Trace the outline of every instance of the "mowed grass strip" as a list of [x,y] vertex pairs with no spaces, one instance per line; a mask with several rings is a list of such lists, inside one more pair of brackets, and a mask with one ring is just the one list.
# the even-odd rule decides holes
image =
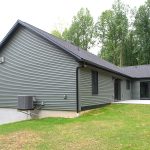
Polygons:
[[89,150],[146,150],[150,149],[150,105],[139,105],[117,104],[113,104],[102,108],[92,110],[88,112],[77,118],[72,119],[58,118],[48,118],[36,120],[24,121],[0,126],[0,149],[26,149],[61,150],[81,150],[79,149]]

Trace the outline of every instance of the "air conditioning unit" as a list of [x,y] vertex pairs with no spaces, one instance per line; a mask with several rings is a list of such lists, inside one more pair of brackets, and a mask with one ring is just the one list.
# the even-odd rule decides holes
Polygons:
[[33,110],[34,109],[33,96],[18,96],[18,110]]

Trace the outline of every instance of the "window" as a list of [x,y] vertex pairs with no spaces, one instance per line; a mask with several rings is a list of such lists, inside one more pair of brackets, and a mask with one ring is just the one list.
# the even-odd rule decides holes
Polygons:
[[130,87],[130,80],[126,80],[126,89],[128,89],[129,91]]
[[98,72],[96,71],[92,71],[92,92],[93,96],[94,94],[98,94]]

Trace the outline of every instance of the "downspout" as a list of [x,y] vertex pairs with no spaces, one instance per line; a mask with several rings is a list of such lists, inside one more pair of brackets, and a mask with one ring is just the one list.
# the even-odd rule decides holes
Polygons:
[[79,69],[84,67],[82,64],[80,67],[79,65],[76,69],[76,97],[77,109],[77,113],[79,113],[80,112],[79,107]]

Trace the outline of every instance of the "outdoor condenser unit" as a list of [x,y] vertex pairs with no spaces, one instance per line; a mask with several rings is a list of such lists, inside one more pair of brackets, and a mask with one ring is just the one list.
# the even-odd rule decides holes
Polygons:
[[21,110],[30,110],[34,109],[33,98],[33,96],[18,96],[18,109]]

